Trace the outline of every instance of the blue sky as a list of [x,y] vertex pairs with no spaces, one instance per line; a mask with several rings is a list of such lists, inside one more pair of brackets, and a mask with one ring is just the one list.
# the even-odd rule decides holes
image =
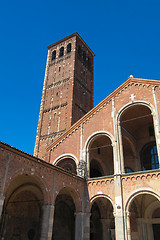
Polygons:
[[18,1],[20,0],[1,2],[0,15],[0,78],[1,87],[0,100],[1,105],[0,132],[0,140],[33,155],[41,97],[47,54],[47,46],[77,31],[96,55],[94,63],[94,106],[102,100],[110,93],[121,84],[132,74],[136,77],[160,80],[160,1],[151,0],[113,0],[97,1],[93,0],[69,1],[44,1],[38,0]]

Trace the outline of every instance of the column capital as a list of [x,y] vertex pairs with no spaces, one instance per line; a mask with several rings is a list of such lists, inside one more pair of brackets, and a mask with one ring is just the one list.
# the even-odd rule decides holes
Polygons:
[[5,200],[5,196],[2,194],[0,194],[0,200]]
[[86,216],[90,217],[91,215],[91,213],[89,212],[75,212],[74,215],[77,216]]
[[124,214],[128,217],[130,217],[131,214],[130,211],[125,211]]
[[41,206],[46,207],[55,207],[55,205],[51,203],[45,203]]

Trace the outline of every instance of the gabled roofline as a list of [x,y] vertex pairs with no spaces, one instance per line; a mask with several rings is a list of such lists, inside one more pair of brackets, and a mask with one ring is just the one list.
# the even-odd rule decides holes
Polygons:
[[46,151],[49,151],[60,142],[68,135],[74,130],[78,127],[87,119],[100,108],[107,102],[109,101],[125,87],[130,83],[136,83],[140,84],[155,85],[153,86],[159,85],[160,87],[160,80],[156,80],[146,79],[137,78],[129,77],[127,80],[116,89],[103,100],[80,119],[65,132],[50,145],[46,148]]
[[52,47],[53,47],[58,44],[62,42],[67,40],[68,39],[73,38],[71,37],[77,36],[83,43],[92,54],[94,57],[95,55],[93,51],[92,51],[82,38],[77,32],[76,32],[72,34],[54,43],[46,47],[49,49]]
[[12,152],[21,156],[27,159],[35,162],[51,169],[65,174],[73,177],[82,181],[84,181],[84,179],[70,172],[69,172],[62,168],[58,166],[56,166],[43,160],[36,157],[21,150],[20,150],[1,141],[0,142],[0,146],[1,148],[5,148],[8,151]]

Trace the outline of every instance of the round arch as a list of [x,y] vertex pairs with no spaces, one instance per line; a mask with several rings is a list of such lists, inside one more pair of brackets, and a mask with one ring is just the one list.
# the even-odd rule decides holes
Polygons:
[[112,134],[110,132],[106,131],[99,131],[95,132],[88,137],[85,143],[84,147],[84,151],[87,152],[87,150],[93,139],[98,136],[103,135],[108,136],[106,137],[110,138],[112,144],[114,147],[114,138]]
[[104,194],[99,194],[101,195],[95,195],[90,201],[90,211],[91,215],[90,220],[90,239],[93,240],[97,239],[101,240],[106,239],[115,239],[115,224],[113,210],[113,203],[110,197]]
[[[124,172],[126,162],[127,160],[127,166],[134,170],[135,171],[142,171],[142,166],[140,156],[140,152],[143,146],[150,141],[154,141],[158,142],[157,128],[155,122],[156,124],[156,113],[154,107],[151,103],[144,101],[135,101],[127,104],[121,108],[118,112],[116,116],[116,121],[118,136],[119,153],[120,157],[121,165],[121,171]],[[128,151],[127,142],[125,142],[127,138],[130,139],[130,143],[131,149],[136,149],[136,155],[134,150],[134,155],[133,155]],[[151,140],[151,136],[153,139]],[[155,131],[155,136],[154,134]]]
[[[14,191],[14,189],[12,188],[19,188],[17,187],[24,184],[23,179],[24,176],[28,178],[29,179],[25,179],[25,184],[27,180],[28,181],[31,183],[36,183],[36,184],[41,190],[43,194],[44,199],[44,203],[48,203],[51,202],[51,195],[50,195],[48,190],[49,188],[47,183],[44,178],[41,177],[43,176],[38,173],[40,172],[34,171],[34,175],[32,174],[31,176],[31,171],[22,169],[23,170],[17,170],[15,174],[14,172],[8,180],[7,185],[9,187],[5,187],[4,194],[6,199],[8,196],[8,192],[11,187],[12,190],[10,191]],[[14,187],[12,186],[16,186]]]
[[42,211],[42,207],[44,203],[44,193],[41,187],[41,184],[35,177],[24,174],[17,177],[11,181],[8,187],[5,192],[5,201],[2,216],[2,223],[3,221],[1,232],[1,237],[5,239],[10,239],[16,237],[19,239],[26,239],[28,236],[28,239],[40,239],[40,231]]
[[81,199],[79,193],[75,191],[76,190],[71,187],[65,186],[57,190],[55,195],[54,198],[54,205],[57,197],[57,196],[64,193],[70,195],[72,198],[75,205],[75,209],[77,213],[78,212],[82,211],[81,207],[82,209]]
[[94,202],[95,201],[100,198],[103,198],[109,200],[113,207],[113,201],[108,195],[102,194],[98,194],[94,196],[90,199],[89,205],[90,203],[90,209],[91,207]]
[[[160,229],[159,231],[160,223],[160,196],[151,189],[147,188],[142,188],[131,193],[129,197],[126,202],[125,208],[126,226],[126,231],[127,235],[132,237],[132,236],[136,235],[138,240],[139,239],[148,239],[150,240],[155,239],[159,239],[160,235]],[[155,214],[153,215],[154,211],[156,211],[156,217]]]
[[160,208],[160,200],[159,202],[155,201],[157,202],[153,202],[151,205],[150,204],[146,210],[145,215],[144,217],[147,218],[151,218],[152,215],[154,211],[158,208]]
[[85,143],[84,149],[85,155],[85,159],[87,166],[88,175],[91,177],[97,177],[111,175],[114,173],[114,137],[107,131],[98,131],[89,136]]
[[[65,167],[63,167],[63,165],[67,164],[67,160],[68,162],[68,171],[69,171],[76,174],[77,172],[79,162],[77,158],[72,154],[68,153],[69,154],[63,154],[58,157],[54,160],[52,164],[57,166],[59,165],[61,167],[67,170]],[[62,166],[61,165],[62,162]],[[65,162],[66,160],[66,163]]]
[[80,209],[77,209],[77,205],[78,197],[74,190],[72,188],[68,187],[64,187],[56,194],[55,199],[54,207],[55,205],[54,216],[53,230],[52,239],[56,240],[63,239],[69,240],[74,239],[75,235],[75,213]]
[[52,164],[55,165],[57,165],[60,161],[65,159],[66,158],[70,158],[75,161],[77,167],[79,163],[79,162],[76,156],[70,153],[66,153],[68,154],[63,154],[58,157],[54,160]]
[[118,112],[116,116],[116,120],[117,124],[119,122],[120,118],[124,111],[125,111],[129,108],[136,105],[142,105],[147,107],[151,110],[151,114],[153,115],[155,114],[155,110],[153,105],[149,102],[145,101],[133,101],[135,102],[130,102],[123,106]]
[[128,212],[129,212],[129,208],[131,204],[135,197],[136,197],[143,194],[147,194],[151,195],[156,198],[160,201],[160,197],[158,193],[153,192],[153,190],[149,188],[142,188],[144,189],[139,189],[134,191],[131,193],[126,201],[125,206],[125,211]]

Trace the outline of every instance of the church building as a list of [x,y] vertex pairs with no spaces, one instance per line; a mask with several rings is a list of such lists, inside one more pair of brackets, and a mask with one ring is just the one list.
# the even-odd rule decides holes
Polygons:
[[35,147],[33,156],[0,141],[0,240],[7,240],[133,240],[160,240],[160,235],[160,152],[160,81],[156,80],[134,78],[131,74],[127,80],[96,106],[93,108],[93,72],[94,54],[77,32],[49,46],[37,131]]

